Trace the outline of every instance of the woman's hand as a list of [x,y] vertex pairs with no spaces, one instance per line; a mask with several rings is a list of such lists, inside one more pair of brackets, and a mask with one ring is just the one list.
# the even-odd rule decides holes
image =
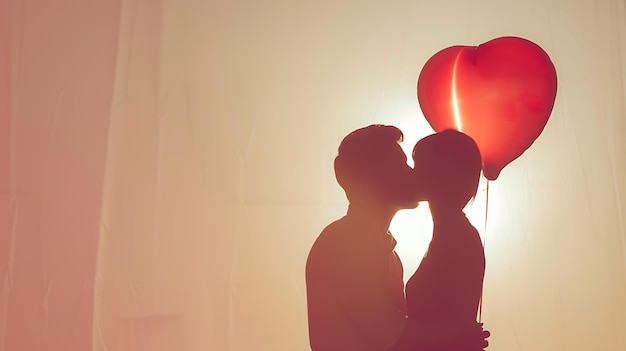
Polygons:
[[483,328],[483,323],[476,323],[475,325],[468,329],[464,331],[453,341],[450,349],[469,351],[479,351],[483,350],[488,347],[489,343],[488,343],[487,339],[491,335],[489,331]]

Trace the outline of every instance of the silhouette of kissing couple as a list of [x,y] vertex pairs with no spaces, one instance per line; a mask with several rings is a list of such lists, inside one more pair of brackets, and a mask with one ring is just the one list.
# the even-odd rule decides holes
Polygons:
[[[475,351],[486,348],[489,334],[476,319],[482,288],[485,265],[484,251],[478,232],[466,218],[462,208],[476,195],[481,169],[481,156],[476,144],[469,136],[451,129],[430,135],[417,142],[413,150],[414,169],[407,165],[407,158],[400,146],[404,136],[398,128],[385,125],[371,125],[350,133],[341,142],[334,164],[336,178],[350,202],[346,215],[328,225],[312,245],[306,264],[306,280],[310,346],[313,351]],[[433,221],[433,235],[427,252],[416,271],[404,287],[402,263],[394,250],[396,241],[388,230],[392,218],[401,209],[415,208],[420,201],[428,201]]]

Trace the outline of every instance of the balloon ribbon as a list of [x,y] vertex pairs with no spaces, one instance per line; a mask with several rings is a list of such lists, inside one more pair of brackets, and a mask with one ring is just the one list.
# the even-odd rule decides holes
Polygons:
[[[487,178],[486,183],[486,196],[485,217],[484,225],[483,240],[483,249],[484,249],[486,241],[487,226],[488,212],[489,190],[489,181]],[[482,289],[481,290],[481,294],[479,302],[478,321],[482,322],[483,297],[483,292],[484,288]]]

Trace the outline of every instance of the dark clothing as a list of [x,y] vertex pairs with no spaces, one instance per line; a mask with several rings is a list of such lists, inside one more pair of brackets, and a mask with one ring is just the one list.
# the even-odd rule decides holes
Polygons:
[[348,215],[332,223],[324,229],[312,247],[307,260],[306,269],[307,300],[310,344],[313,351],[376,351],[383,350],[393,344],[402,331],[406,322],[406,311],[402,265],[394,250],[396,240],[387,232],[387,228],[377,228],[373,221],[365,216],[349,210]]

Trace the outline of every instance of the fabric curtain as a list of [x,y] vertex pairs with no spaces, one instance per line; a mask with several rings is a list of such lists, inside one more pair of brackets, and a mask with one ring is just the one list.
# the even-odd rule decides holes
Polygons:
[[[417,140],[433,132],[420,111],[416,96],[417,77],[426,60],[439,50],[454,45],[476,45],[501,36],[521,36],[538,44],[550,55],[558,74],[558,92],[552,115],[539,139],[492,182],[482,181],[478,195],[466,212],[483,237],[487,259],[482,314],[492,350],[626,350],[626,116],[626,6],[622,0],[436,1],[238,1],[168,0],[46,1],[0,0],[0,350],[188,351],[309,350],[304,272],[307,253],[321,229],[344,214],[348,204],[331,168],[340,140],[352,130],[374,123],[397,125],[404,133],[407,156]],[[430,241],[431,221],[426,203],[398,213],[391,226],[408,280]]]

